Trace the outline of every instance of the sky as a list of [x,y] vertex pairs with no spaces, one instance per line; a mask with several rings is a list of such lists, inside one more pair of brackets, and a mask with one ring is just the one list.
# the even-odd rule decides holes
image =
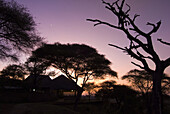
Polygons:
[[[40,36],[44,37],[47,42],[50,43],[58,42],[63,43],[74,43],[85,44],[93,47],[97,49],[100,54],[104,54],[106,58],[112,62],[111,68],[118,73],[119,78],[124,75],[129,71],[138,67],[134,66],[130,61],[136,61],[126,54],[119,50],[109,46],[108,44],[110,43],[118,45],[124,47],[128,45],[128,41],[124,33],[115,29],[102,25],[94,27],[92,22],[87,22],[86,19],[89,18],[94,19],[98,19],[109,22],[114,24],[118,23],[116,17],[109,11],[105,8],[104,4],[102,4],[101,0],[14,0],[26,7],[27,7],[30,13],[34,18],[34,19],[37,24],[37,30]],[[158,38],[162,38],[165,41],[170,42],[170,37],[169,39],[170,31],[170,17],[169,13],[170,9],[169,4],[170,6],[170,0],[126,0],[126,3],[131,6],[130,16],[133,17],[135,13],[141,15],[136,19],[136,23],[142,30],[147,31],[153,28],[145,24],[148,22],[156,23],[160,20],[163,22],[159,30],[156,34],[152,35],[154,41],[155,49],[163,60],[170,56],[170,52],[169,47],[161,44],[155,40]],[[170,67],[168,67],[165,72],[170,75]],[[111,2],[116,0],[105,0]],[[151,67],[154,68],[154,66],[151,62]],[[1,63],[1,67],[6,64]]]

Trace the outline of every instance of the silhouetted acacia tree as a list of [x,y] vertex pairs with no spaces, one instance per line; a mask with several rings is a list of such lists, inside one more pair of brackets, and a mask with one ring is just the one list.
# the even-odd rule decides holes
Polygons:
[[[152,91],[153,83],[152,77],[151,74],[144,70],[140,70],[134,69],[135,70],[131,70],[126,74],[128,75],[124,75],[122,78],[124,81],[124,79],[128,81],[130,84],[131,82],[132,87],[137,90],[144,95],[145,94],[146,94]],[[162,80],[162,84],[161,82],[162,90],[163,94],[167,94],[168,88],[169,90],[170,82],[170,77],[168,75],[164,74],[163,73]]]
[[9,58],[12,60],[17,61],[18,59],[18,55],[17,53],[18,51],[23,52],[27,52],[34,47],[39,45],[42,40],[43,39],[36,35],[35,25],[36,27],[36,25],[32,17],[26,8],[21,5],[20,5],[13,1],[9,2],[7,2],[4,0],[0,0],[0,58],[1,60]]
[[[152,41],[152,34],[156,33],[159,28],[161,24],[161,21],[160,21],[156,24],[154,24],[149,22],[146,24],[153,27],[150,31],[146,32],[142,31],[136,24],[135,22],[136,18],[140,15],[135,14],[135,15],[132,19],[129,15],[130,7],[127,3],[127,8],[129,9],[125,10],[122,8],[124,8],[125,0],[118,0],[115,2],[111,3],[105,2],[107,1],[102,0],[103,4],[107,5],[106,6],[106,9],[110,10],[118,19],[118,25],[111,24],[107,22],[102,21],[97,19],[86,19],[89,21],[97,23],[94,26],[103,24],[108,26],[122,31],[127,35],[127,39],[128,39],[130,43],[129,46],[125,47],[121,47],[113,44],[109,44],[109,45],[117,48],[127,53],[133,58],[141,62],[143,64],[142,65],[132,62],[135,65],[141,68],[141,69],[145,69],[148,72],[152,74],[153,84],[153,113],[156,114],[161,114],[162,112],[161,86],[161,82],[164,70],[170,65],[170,58],[164,59],[166,60],[161,60],[159,56],[154,49]],[[148,63],[147,59],[152,60],[155,65],[155,70],[151,69]],[[164,44],[169,46],[170,44],[167,42],[163,41],[160,39],[157,40]],[[147,53],[147,55],[145,55],[144,56],[143,51]],[[135,34],[131,32],[135,32],[137,34]],[[121,3],[118,2],[122,1],[121,2]]]
[[105,81],[100,84],[100,86],[104,89],[113,89],[114,85],[116,85],[116,81],[112,80],[113,81],[109,80],[111,81]]
[[152,107],[151,102],[151,93],[153,85],[152,77],[151,74],[144,70],[141,71],[136,69],[134,70],[132,70],[127,73],[127,75],[125,75],[121,78],[124,80],[124,79],[127,80],[128,80],[128,81],[135,90],[139,91],[139,93],[140,93],[142,97],[142,101],[144,101],[145,105],[143,106],[145,106],[147,110],[147,114],[151,114],[151,107],[152,109],[151,105]]
[[102,100],[108,100],[110,98],[115,98],[113,94],[113,90],[115,85],[116,85],[116,81],[115,81],[109,80],[111,81],[105,81],[101,83],[98,85],[99,91],[97,91],[96,96],[102,97]]
[[88,82],[84,87],[84,89],[88,92],[89,98],[89,102],[90,100],[90,98],[92,94],[95,90],[96,86],[94,82]]
[[[138,96],[138,92],[132,89],[127,86],[123,85],[117,85],[116,86],[115,81],[104,81],[106,82],[103,82],[98,86],[102,87],[96,92],[95,96],[103,99],[103,101],[105,101],[107,105],[106,104],[105,110],[107,109],[108,111],[106,112],[110,113],[114,113],[113,112],[119,114],[124,114],[128,113],[126,114],[136,113],[141,114],[143,112],[135,109],[139,109],[138,108],[139,103],[137,103],[138,99],[137,94]],[[109,107],[109,102],[110,100],[114,100],[114,103],[116,103],[116,105],[110,104],[110,106]],[[111,112],[110,111],[111,109],[113,111]]]
[[[82,85],[82,89],[85,86],[87,81],[93,78],[102,78],[106,76],[106,75],[117,76],[117,73],[111,69],[109,65],[112,63],[107,59],[106,60],[105,56],[98,53],[97,50],[89,46],[82,44],[64,44],[56,43],[54,44],[44,44],[44,45],[33,52],[34,54],[37,58],[41,58],[49,60],[53,67],[57,68],[58,69],[62,72],[65,73],[68,78],[73,79],[77,82],[80,77],[83,79]],[[78,92],[77,97],[78,100],[80,98],[83,91],[82,92],[83,89],[82,90]]]
[[9,65],[6,67],[0,72],[2,74],[0,74],[2,78],[7,78],[20,79],[24,79],[24,77],[27,73],[26,69],[21,65],[11,64],[13,65]]
[[[139,70],[135,69],[130,71],[129,72],[121,78],[123,79],[128,80],[129,83],[131,83],[132,87],[136,90],[140,92],[144,100],[145,102],[146,100],[146,105],[145,105],[147,109],[148,114],[152,113],[151,112],[151,93],[153,85],[153,82],[151,74],[144,70]],[[170,89],[170,77],[168,77],[165,73],[162,77],[162,91],[165,95]]]
[[83,78],[83,83],[82,87],[84,87],[84,86],[89,79],[96,78],[102,78],[106,76],[106,75],[117,76],[117,73],[111,69],[109,65],[112,63],[104,57],[104,55],[99,54],[96,49],[93,48],[83,44],[64,44],[57,43],[53,44],[45,44],[41,47],[34,51],[33,53],[37,58],[41,59],[45,59],[49,61],[52,66],[58,69],[67,75],[68,78],[77,80],[76,81],[76,83],[78,82],[78,78]]

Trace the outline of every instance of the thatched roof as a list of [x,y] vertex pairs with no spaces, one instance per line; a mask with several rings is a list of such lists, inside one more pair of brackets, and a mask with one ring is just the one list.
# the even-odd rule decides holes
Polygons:
[[79,90],[82,88],[79,86],[72,80],[63,75],[61,75],[56,78],[52,80],[49,76],[45,75],[40,75],[34,76],[32,75],[30,76],[24,80],[24,82],[25,86],[30,88],[35,87],[35,77],[36,79],[36,87],[39,88],[47,88],[57,90],[61,89],[64,90]]
[[72,80],[63,75],[61,75],[56,78],[52,80],[51,88],[53,89],[57,89],[72,90],[78,90],[82,88],[79,86]]
[[[50,77],[47,75],[31,75],[27,77],[24,81],[25,86],[27,87],[31,87],[31,88],[35,86],[34,84],[36,83],[36,86],[38,88],[50,88],[51,81],[52,81]],[[36,82],[35,81],[36,78]]]

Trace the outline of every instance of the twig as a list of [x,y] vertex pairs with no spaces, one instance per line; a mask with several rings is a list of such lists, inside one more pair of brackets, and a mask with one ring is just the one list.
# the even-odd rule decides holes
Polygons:
[[163,41],[161,40],[163,39],[157,39],[158,41],[166,45],[169,45],[170,47],[170,43]]

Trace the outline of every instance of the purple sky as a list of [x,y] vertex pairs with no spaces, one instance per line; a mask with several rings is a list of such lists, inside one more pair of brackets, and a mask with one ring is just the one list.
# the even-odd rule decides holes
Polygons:
[[[128,42],[126,36],[123,32],[113,29],[103,25],[95,27],[93,27],[93,23],[85,21],[88,18],[96,19],[95,18],[110,22],[116,24],[116,18],[111,12],[106,9],[100,0],[14,0],[21,4],[27,7],[30,12],[33,16],[35,20],[38,24],[37,29],[41,36],[46,38],[49,43],[57,42],[64,43],[75,43],[86,44],[91,46],[97,49],[100,53],[105,55],[112,63],[111,67],[118,73],[119,77],[123,75],[128,72],[128,71],[137,67],[131,64],[132,59],[127,55],[121,51],[107,45],[110,43],[117,44],[117,45],[125,47]],[[155,23],[160,20],[162,20],[162,24],[158,32],[153,35],[154,42],[156,51],[157,51],[162,59],[166,58],[170,55],[170,51],[168,46],[163,45],[156,41],[157,38],[161,38],[165,41],[170,42],[170,37],[169,39],[170,31],[170,12],[169,14],[170,9],[169,4],[170,6],[170,0],[125,0],[131,7],[131,11],[130,13],[132,17],[136,13],[142,15],[136,19],[136,23],[145,31],[152,29],[150,26],[146,26],[147,21]],[[166,73],[170,74],[170,68],[167,68]],[[106,0],[109,1],[114,1],[112,0]]]

